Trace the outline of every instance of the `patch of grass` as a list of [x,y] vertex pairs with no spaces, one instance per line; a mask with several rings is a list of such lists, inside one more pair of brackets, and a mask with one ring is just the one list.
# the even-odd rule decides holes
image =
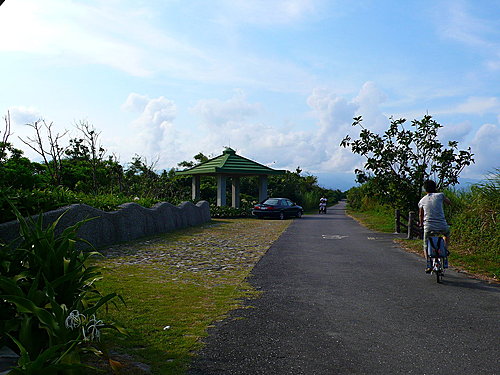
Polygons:
[[394,211],[380,207],[372,209],[361,211],[349,210],[346,212],[355,219],[370,229],[383,232],[390,233],[394,232],[395,229],[394,224]]
[[[461,271],[466,272],[479,278],[493,282],[498,282],[500,278],[500,267],[498,259],[490,257],[486,257],[482,254],[472,253],[468,252],[458,243],[452,241],[450,247],[451,252],[449,258],[450,266]],[[423,256],[423,247],[422,240],[415,239],[411,240],[402,239],[398,239],[397,242],[407,250],[416,253],[421,256]]]
[[130,337],[123,337],[116,334],[108,334],[105,341],[112,342],[112,351],[129,354],[134,360],[150,365],[153,374],[184,374],[195,352],[202,347],[201,339],[207,335],[207,328],[216,321],[223,319],[230,310],[240,307],[244,298],[256,297],[258,293],[245,280],[255,264],[292,221],[244,219],[218,219],[204,226],[183,230],[161,236],[112,247],[103,251],[107,258],[94,261],[101,267],[104,277],[99,286],[104,292],[115,291],[121,294],[127,303],[126,307],[111,308],[105,318],[113,320],[129,331]]

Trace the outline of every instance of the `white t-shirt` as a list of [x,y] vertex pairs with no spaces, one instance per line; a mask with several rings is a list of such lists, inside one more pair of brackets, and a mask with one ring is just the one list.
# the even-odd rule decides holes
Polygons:
[[427,193],[419,202],[418,206],[424,210],[424,231],[445,231],[449,229],[448,225],[446,221],[443,208],[443,204],[445,197],[443,193]]

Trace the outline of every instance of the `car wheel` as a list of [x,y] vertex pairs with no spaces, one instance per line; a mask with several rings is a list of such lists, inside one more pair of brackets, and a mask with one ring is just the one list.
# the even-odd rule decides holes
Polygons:
[[296,215],[297,218],[301,218],[302,214],[302,211],[299,210]]
[[284,220],[285,219],[285,215],[283,211],[281,211],[279,215],[279,219],[282,220]]

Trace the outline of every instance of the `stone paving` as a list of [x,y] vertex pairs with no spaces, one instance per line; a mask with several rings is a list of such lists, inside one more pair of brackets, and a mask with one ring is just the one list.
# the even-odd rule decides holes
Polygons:
[[173,281],[178,277],[184,274],[207,276],[214,278],[224,277],[236,271],[250,271],[271,245],[288,226],[291,221],[246,219],[221,219],[202,226],[143,240],[112,246],[101,251],[107,259],[106,267],[145,264],[152,266],[156,264],[163,269],[167,266]]

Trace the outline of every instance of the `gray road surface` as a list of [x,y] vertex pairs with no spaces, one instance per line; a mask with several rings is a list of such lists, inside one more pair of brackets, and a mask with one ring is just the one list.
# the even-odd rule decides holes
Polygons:
[[424,259],[406,252],[393,243],[394,235],[377,233],[366,229],[344,214],[344,204],[340,203],[324,215],[307,216],[294,221],[253,270],[249,282],[263,292],[262,298],[247,302],[251,308],[237,310],[210,331],[204,348],[190,371],[191,375],[258,374],[459,374],[500,374],[500,287],[468,278],[462,274],[448,270],[443,284],[437,284],[434,277],[424,273]]

